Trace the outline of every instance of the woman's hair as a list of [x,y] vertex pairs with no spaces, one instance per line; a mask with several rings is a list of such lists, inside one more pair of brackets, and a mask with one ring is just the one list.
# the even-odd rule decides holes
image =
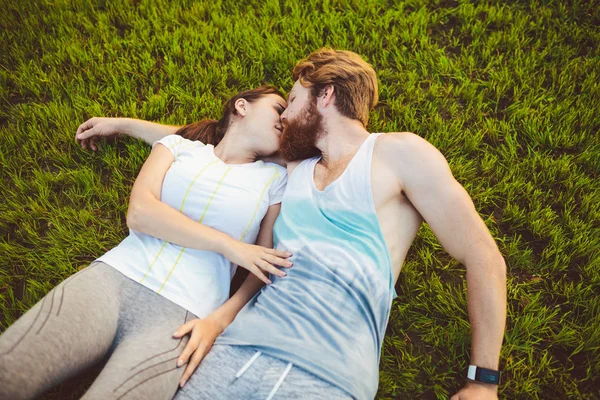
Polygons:
[[236,115],[237,111],[235,107],[235,103],[238,99],[242,98],[251,103],[268,94],[275,94],[284,98],[284,96],[279,90],[272,86],[262,86],[255,89],[243,91],[232,97],[225,103],[223,114],[220,120],[206,119],[182,127],[175,133],[189,140],[198,140],[205,144],[211,144],[215,146],[222,140],[230,124],[232,115]]
[[332,85],[334,89],[336,107],[341,114],[349,118],[361,121],[363,125],[367,126],[370,111],[378,102],[378,84],[376,74],[372,66],[354,52],[327,48],[322,48],[313,52],[306,58],[297,63],[293,71],[293,80],[299,80],[304,87],[311,88],[312,96],[318,96],[326,86]]

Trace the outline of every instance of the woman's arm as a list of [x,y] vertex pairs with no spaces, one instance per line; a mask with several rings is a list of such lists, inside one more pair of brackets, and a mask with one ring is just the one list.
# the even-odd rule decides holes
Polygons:
[[[195,319],[181,326],[173,336],[179,338],[191,332],[191,336],[186,347],[177,361],[178,367],[189,361],[180,381],[180,386],[182,387],[211,348],[216,339],[235,318],[239,312],[264,285],[255,275],[250,274],[241,286],[231,298],[215,311],[204,319]],[[270,206],[262,222],[256,244],[266,247],[273,247],[273,226],[280,209],[280,203]]]
[[127,224],[129,228],[181,246],[202,250],[217,252],[223,255],[230,261],[258,276],[264,283],[272,283],[263,272],[272,273],[282,277],[286,274],[279,270],[274,265],[290,267],[292,263],[286,260],[291,254],[256,245],[251,245],[236,240],[224,233],[195,221],[168,205],[160,201],[163,181],[167,171],[175,159],[169,148],[159,143],[151,152],[134,183],[131,194],[127,216]]
[[79,126],[76,132],[76,140],[84,150],[89,146],[92,150],[97,151],[96,141],[101,137],[112,137],[120,134],[124,134],[135,138],[144,140],[146,143],[151,144],[160,139],[168,135],[176,133],[180,126],[175,126],[165,125],[137,119],[126,118],[94,117],[89,119]]
[[[247,303],[265,284],[254,275],[250,274],[241,286],[231,298],[222,306],[211,315],[214,319],[218,321],[223,331],[233,321],[239,312]],[[259,234],[257,238],[256,244],[263,247],[269,248],[273,248],[273,226],[279,214],[281,203],[271,205],[261,223]]]

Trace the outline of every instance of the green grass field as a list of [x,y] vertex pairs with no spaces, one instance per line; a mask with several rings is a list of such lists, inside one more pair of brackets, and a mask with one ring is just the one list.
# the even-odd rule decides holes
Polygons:
[[[480,2],[476,5],[460,1],[217,1],[37,1],[0,0],[0,173],[0,328],[2,332],[56,284],[120,242],[127,234],[125,219],[128,195],[134,179],[150,148],[131,138],[100,146],[99,152],[83,151],[74,141],[75,128],[90,116],[126,116],[179,125],[219,115],[222,102],[230,94],[268,82],[288,91],[292,86],[291,70],[295,62],[321,46],[353,50],[373,64],[379,75],[381,101],[372,114],[370,131],[413,131],[433,143],[447,158],[458,181],[464,185],[504,254],[508,268],[508,320],[500,366],[504,373],[500,399],[600,399],[600,137],[600,4],[583,1]],[[400,278],[382,354],[378,399],[446,399],[464,385],[470,350],[470,328],[467,314],[465,268],[447,255],[426,225],[414,243]],[[43,396],[47,399],[78,398],[93,372]]]

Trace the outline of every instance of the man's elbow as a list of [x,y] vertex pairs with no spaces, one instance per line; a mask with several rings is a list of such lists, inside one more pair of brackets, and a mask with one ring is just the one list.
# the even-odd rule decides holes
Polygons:
[[507,271],[506,261],[498,249],[495,256],[495,260],[494,264],[497,268],[499,277],[505,282],[506,281]]
[[477,252],[472,254],[468,258],[465,263],[468,272],[470,266],[475,267],[473,268],[486,270],[486,273],[490,273],[502,280],[506,280],[507,268],[505,260],[497,246],[490,246],[486,249],[481,249]]

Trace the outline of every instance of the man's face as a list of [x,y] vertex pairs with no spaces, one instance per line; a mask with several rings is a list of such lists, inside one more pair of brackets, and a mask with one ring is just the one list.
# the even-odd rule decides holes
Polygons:
[[287,162],[305,159],[320,155],[320,151],[316,147],[316,141],[323,132],[323,118],[317,109],[316,97],[312,96],[310,89],[304,87],[297,81],[294,85],[288,97],[288,106],[281,116],[282,123],[284,128],[280,143],[280,153]]

